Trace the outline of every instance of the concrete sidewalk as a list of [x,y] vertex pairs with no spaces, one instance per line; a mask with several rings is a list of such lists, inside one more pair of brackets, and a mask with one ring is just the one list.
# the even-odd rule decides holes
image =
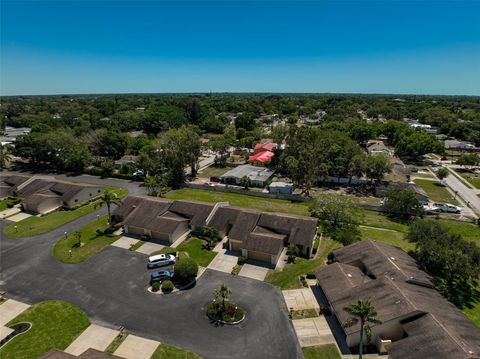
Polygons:
[[324,316],[319,317],[294,320],[293,319],[292,323],[297,334],[301,347],[315,346],[319,345],[330,344],[335,344],[336,342],[334,337],[326,320]]
[[284,296],[287,308],[292,309],[295,311],[299,310],[314,309],[318,313],[320,308],[319,304],[310,288],[303,288],[299,289],[286,290],[282,291],[283,296]]
[[80,336],[75,339],[65,351],[67,353],[74,355],[79,355],[86,351],[87,349],[92,348],[100,351],[104,351],[117,336],[120,332],[118,330],[114,330],[100,326],[95,324],[91,324]]
[[13,319],[30,307],[30,306],[24,303],[11,299],[7,299],[4,303],[0,305],[0,326],[4,326]]
[[113,354],[128,359],[150,359],[150,358],[160,344],[159,342],[129,334],[126,338],[120,345]]
[[258,280],[263,282],[269,270],[268,268],[263,267],[246,263],[242,267],[239,273],[239,275],[245,277]]

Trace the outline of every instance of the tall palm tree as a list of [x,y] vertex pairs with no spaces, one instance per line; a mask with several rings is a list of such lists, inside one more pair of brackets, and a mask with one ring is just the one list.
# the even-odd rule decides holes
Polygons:
[[225,311],[225,301],[230,295],[232,293],[230,289],[223,283],[219,289],[214,291],[214,296],[217,298],[222,298],[222,310]]
[[367,338],[367,342],[370,342],[371,336],[371,332],[370,327],[368,323],[377,324],[383,323],[378,319],[376,310],[369,300],[360,300],[355,304],[351,304],[344,308],[345,311],[351,315],[351,316],[344,325],[347,327],[350,327],[360,322],[360,332],[359,355],[359,359],[362,359],[363,355],[363,336],[365,331]]
[[100,197],[98,202],[94,205],[94,208],[104,207],[102,206],[106,205],[108,213],[108,222],[110,227],[112,227],[111,214],[111,205],[115,205],[119,206],[122,202],[120,198],[118,197],[116,193],[109,189],[106,189]]

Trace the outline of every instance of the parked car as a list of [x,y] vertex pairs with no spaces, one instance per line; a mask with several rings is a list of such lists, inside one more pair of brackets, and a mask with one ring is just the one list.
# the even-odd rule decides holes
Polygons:
[[147,267],[149,269],[175,264],[176,260],[174,255],[170,254],[158,254],[160,255],[155,255],[148,258]]
[[166,279],[172,278],[174,275],[174,270],[162,270],[155,272],[151,273],[150,280],[150,285],[151,285],[156,282],[160,282],[161,283]]
[[439,203],[435,203],[433,206],[437,208],[437,211],[441,212],[452,213],[459,213],[461,212],[461,208],[452,204],[446,203],[445,204]]
[[439,211],[438,207],[434,206],[436,205],[425,204],[424,203],[423,208],[426,213],[430,213],[430,214],[434,212],[438,212]]

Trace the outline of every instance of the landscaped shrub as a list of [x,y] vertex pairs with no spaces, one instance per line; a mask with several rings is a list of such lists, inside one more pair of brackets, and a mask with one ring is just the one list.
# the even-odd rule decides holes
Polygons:
[[154,282],[152,285],[152,290],[153,292],[157,292],[160,288],[160,283],[158,282]]
[[149,241],[151,239],[149,235],[143,234],[145,235],[143,235],[139,238],[143,241]]
[[239,256],[241,257],[238,257],[237,263],[238,265],[242,265],[245,264],[246,260],[247,259],[243,256]]
[[161,288],[163,292],[169,293],[169,292],[173,291],[174,287],[173,282],[169,280],[165,280],[162,284]]
[[175,278],[178,282],[182,283],[186,283],[196,276],[198,272],[198,266],[196,262],[189,258],[185,257],[178,261],[174,268],[175,272]]
[[306,278],[309,279],[315,279],[316,277],[314,273],[313,272],[309,272],[306,274]]

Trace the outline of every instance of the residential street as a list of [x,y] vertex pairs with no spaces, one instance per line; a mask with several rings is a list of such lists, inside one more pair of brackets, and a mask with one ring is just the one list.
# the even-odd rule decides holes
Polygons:
[[458,191],[458,195],[466,202],[468,202],[473,211],[478,215],[480,215],[480,198],[477,196],[476,192],[468,187],[454,175],[452,173],[443,180],[453,191]]
[[[104,214],[104,208],[67,224],[53,231],[33,238],[15,239],[7,238],[3,233],[3,228],[8,222],[0,221],[1,240],[0,245],[0,290],[5,291],[9,297],[31,304],[50,299],[65,300],[81,307],[94,322],[114,328],[124,325],[129,333],[179,346],[196,352],[206,359],[223,358],[283,358],[288,359],[301,357],[300,347],[288,316],[287,309],[280,290],[266,283],[238,276],[207,270],[193,289],[168,295],[152,294],[147,291],[149,272],[146,268],[146,255],[110,246],[85,262],[75,265],[62,264],[52,257],[51,250],[56,240],[62,237],[64,231],[69,231],[82,226],[93,220],[97,214]],[[205,306],[212,298],[212,292],[224,282],[232,291],[232,298],[247,311],[247,318],[241,325],[218,327],[209,322],[205,314]]]

